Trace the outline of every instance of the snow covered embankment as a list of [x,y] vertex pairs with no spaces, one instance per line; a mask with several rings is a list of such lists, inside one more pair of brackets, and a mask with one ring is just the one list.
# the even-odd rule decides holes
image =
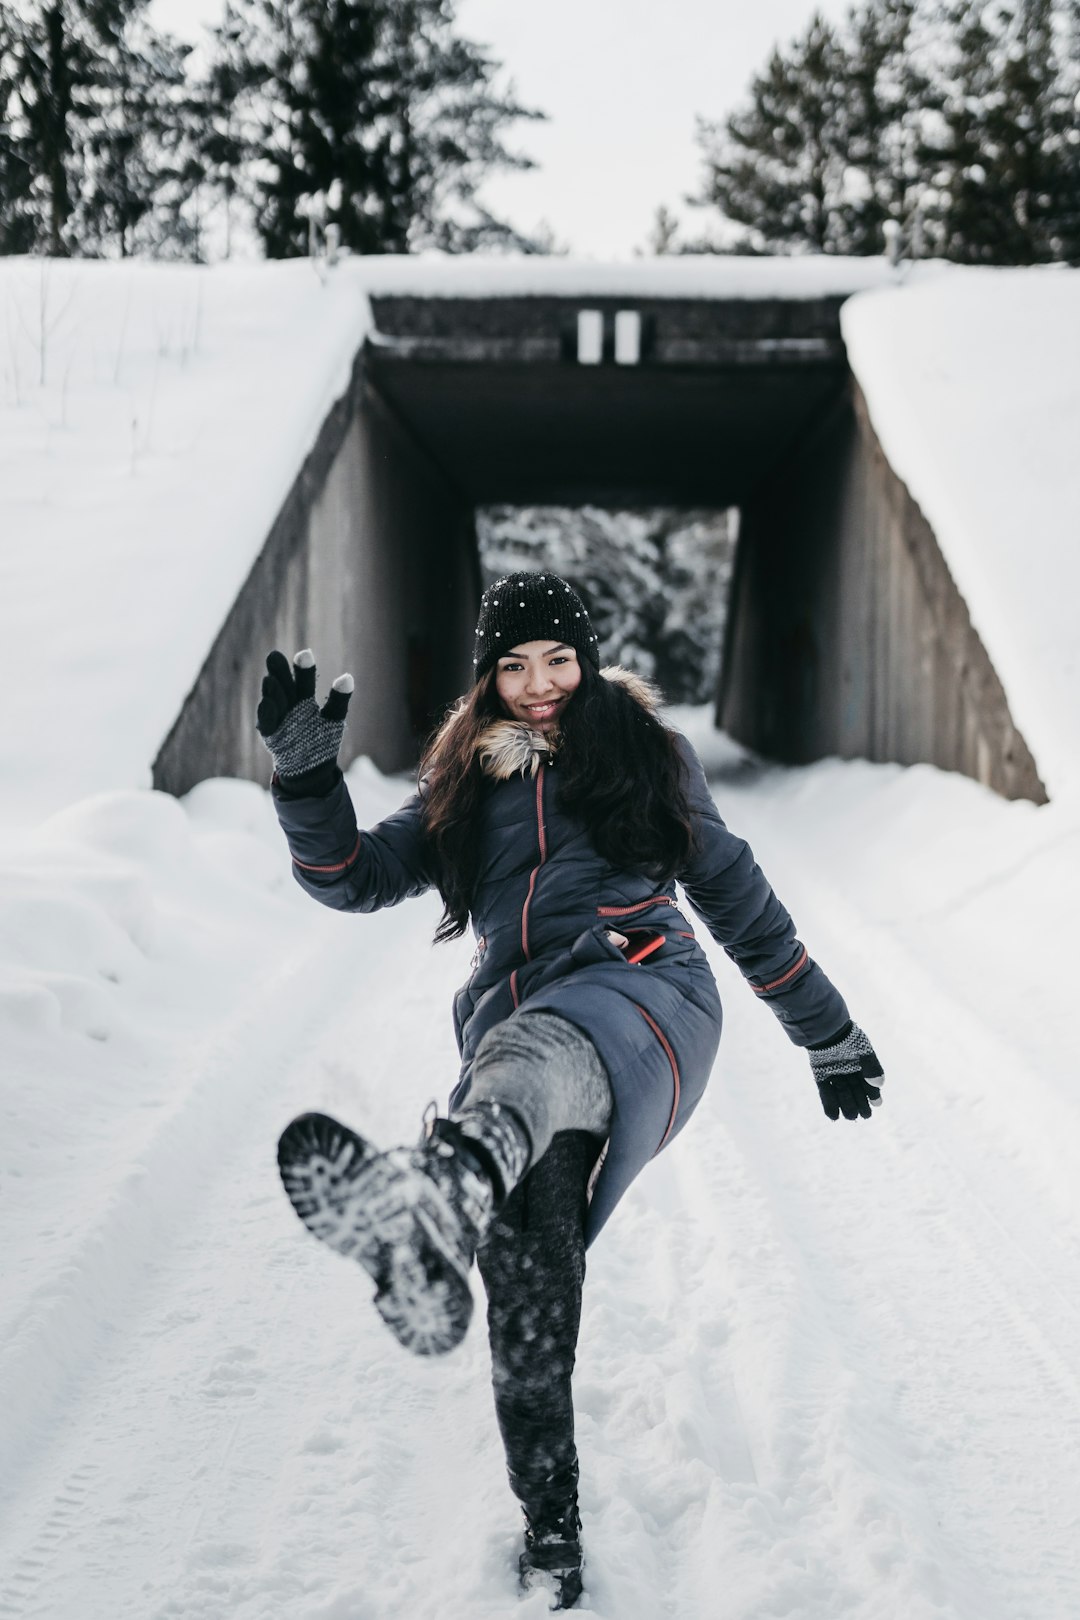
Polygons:
[[[801,772],[730,770],[716,790],[883,1053],[886,1105],[870,1124],[838,1129],[821,1114],[805,1064],[717,952],[729,1019],[714,1085],[688,1133],[638,1184],[591,1257],[578,1383],[589,1588],[581,1612],[616,1620],[800,1615],[801,1620],[1070,1620],[1080,1609],[1076,1553],[1080,1227],[1072,1175],[1080,1139],[1066,1004],[1054,981],[1080,900],[1080,816],[1064,801],[1036,811],[932,770],[830,763]],[[113,794],[64,811],[8,858],[2,874],[0,1139],[4,1446],[0,1470],[1,1613],[148,1620],[355,1620],[542,1615],[545,1599],[514,1596],[515,1518],[490,1408],[482,1330],[443,1365],[403,1357],[370,1311],[365,1280],[303,1237],[275,1183],[273,1141],[292,1111],[322,1105],[368,1126],[378,1140],[411,1137],[427,1099],[445,1095],[454,1064],[447,1005],[469,949],[429,950],[436,905],[421,901],[370,920],[323,914],[293,887],[265,793],[248,784],[207,783],[180,805],[152,794]],[[351,775],[364,819],[376,818],[404,792],[360,764]]]
[[1080,785],[1080,652],[1076,608],[1080,595],[1080,458],[1080,271],[1062,266],[1013,270],[939,267],[908,285],[857,294],[842,309],[841,324],[850,362],[867,400],[871,420],[891,466],[924,512],[1006,693],[1012,718],[1027,742],[1051,798]]
[[0,823],[29,822],[91,792],[149,785],[150,768],[331,407],[344,391],[370,315],[356,266],[343,266],[321,281],[311,263],[196,266],[0,258],[0,305],[6,338],[0,357],[0,640],[10,664],[26,676],[17,704],[6,707],[0,767]]

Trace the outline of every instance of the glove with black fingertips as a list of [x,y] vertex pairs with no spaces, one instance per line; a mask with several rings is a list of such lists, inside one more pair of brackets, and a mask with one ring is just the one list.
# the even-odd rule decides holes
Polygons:
[[827,1042],[811,1046],[807,1050],[812,1070],[824,1111],[830,1119],[837,1120],[841,1114],[847,1119],[870,1118],[872,1108],[880,1106],[883,1069],[867,1037],[857,1025],[850,1022]]
[[338,675],[322,708],[316,702],[316,671],[314,655],[309,648],[297,653],[291,666],[282,652],[275,650],[268,655],[255,724],[273,760],[278,784],[287,791],[311,794],[328,791],[337,777],[336,759],[343,735],[354,682],[351,674]]

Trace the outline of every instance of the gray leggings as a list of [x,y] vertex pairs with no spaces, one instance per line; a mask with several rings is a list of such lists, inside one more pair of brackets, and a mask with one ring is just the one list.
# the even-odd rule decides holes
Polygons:
[[478,1046],[466,1108],[481,1101],[498,1102],[513,1109],[527,1127],[532,1147],[531,1163],[535,1166],[547,1150],[557,1132],[575,1130],[606,1137],[614,1104],[607,1073],[592,1041],[572,1023],[551,1013],[522,1011],[516,1013],[487,1032]]

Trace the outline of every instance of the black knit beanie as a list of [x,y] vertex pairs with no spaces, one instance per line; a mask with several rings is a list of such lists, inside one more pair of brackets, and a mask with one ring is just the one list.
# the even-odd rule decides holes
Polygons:
[[548,640],[567,644],[599,668],[598,640],[583,602],[571,585],[553,573],[519,572],[499,578],[484,592],[475,634],[474,678],[478,680],[502,654],[523,643],[535,640]]

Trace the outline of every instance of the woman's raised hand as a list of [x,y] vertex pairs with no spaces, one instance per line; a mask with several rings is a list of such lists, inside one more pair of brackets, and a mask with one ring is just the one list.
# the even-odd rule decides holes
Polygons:
[[320,709],[316,702],[316,671],[314,655],[310,648],[297,652],[291,666],[283,653],[275,649],[268,655],[255,724],[272,758],[279,778],[300,777],[335,760],[341,743],[354,682],[351,674],[341,674],[334,681],[326,701]]

